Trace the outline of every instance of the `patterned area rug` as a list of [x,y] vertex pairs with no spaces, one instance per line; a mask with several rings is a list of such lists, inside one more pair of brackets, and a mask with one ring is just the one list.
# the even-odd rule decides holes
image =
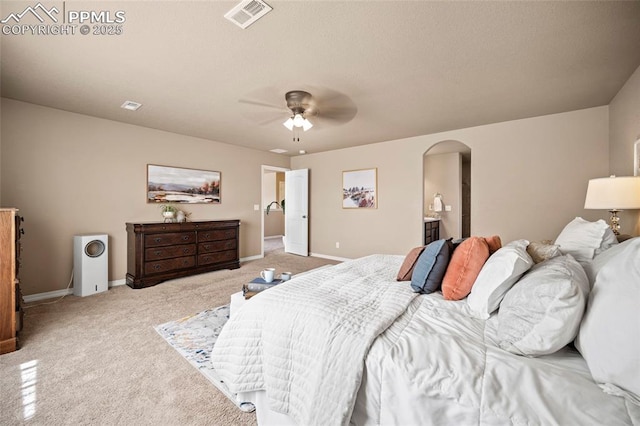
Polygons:
[[239,401],[236,394],[230,392],[226,385],[220,379],[215,369],[210,364],[210,353],[224,325],[229,317],[229,304],[220,307],[204,311],[191,316],[159,325],[154,327],[157,332],[192,365],[197,369],[225,395],[243,411],[250,412],[255,410],[254,404],[248,402]]

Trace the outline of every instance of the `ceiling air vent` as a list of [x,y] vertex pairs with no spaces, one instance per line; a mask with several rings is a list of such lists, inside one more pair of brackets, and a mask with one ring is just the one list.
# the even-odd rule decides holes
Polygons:
[[259,0],[244,0],[223,16],[243,29],[245,29],[252,24],[272,10],[270,6],[263,1]]
[[135,111],[141,107],[143,105],[139,103],[132,101],[125,101],[121,106],[121,108],[128,110]]

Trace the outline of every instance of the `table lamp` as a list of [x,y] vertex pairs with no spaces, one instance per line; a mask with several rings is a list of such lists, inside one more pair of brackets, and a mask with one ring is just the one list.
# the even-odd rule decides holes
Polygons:
[[611,213],[610,220],[610,226],[615,235],[619,235],[620,225],[617,213],[622,210],[633,209],[640,209],[640,176],[617,177],[613,175],[607,178],[597,178],[589,180],[584,207],[586,209],[602,209],[607,210]]

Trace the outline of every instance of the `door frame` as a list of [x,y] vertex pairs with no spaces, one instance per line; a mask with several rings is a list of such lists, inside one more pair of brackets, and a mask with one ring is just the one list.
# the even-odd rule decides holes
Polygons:
[[264,221],[264,207],[263,207],[268,200],[264,200],[263,198],[264,176],[267,171],[279,172],[283,172],[290,171],[290,168],[286,168],[275,166],[265,165],[261,165],[261,174],[260,197],[260,208],[261,236],[261,250],[260,257],[263,258],[264,256],[264,240],[265,236],[264,234],[265,230]]

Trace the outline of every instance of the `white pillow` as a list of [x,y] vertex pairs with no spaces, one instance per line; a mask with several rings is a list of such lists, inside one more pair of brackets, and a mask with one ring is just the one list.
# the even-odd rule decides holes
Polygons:
[[597,249],[601,249],[603,245],[606,230],[610,229],[604,220],[599,220],[595,222],[590,222],[585,220],[580,217],[577,217],[566,225],[557,238],[555,244],[560,246],[560,249],[563,254],[571,254],[574,258],[580,262],[587,262],[594,258]]
[[588,277],[591,288],[593,288],[597,274],[600,270],[605,265],[614,258],[618,256],[622,251],[626,250],[628,244],[631,244],[634,239],[630,239],[618,244],[612,245],[610,249],[604,250],[595,256],[594,259],[590,262],[582,264]]
[[618,244],[617,236],[614,233],[612,229],[608,226],[604,233],[603,238],[601,245],[595,252],[596,255]]
[[482,268],[472,287],[471,292],[467,299],[467,303],[474,314],[481,318],[486,319],[497,309],[505,294],[522,275],[533,266],[534,262],[527,252],[528,240],[516,240],[504,246],[491,255]]
[[589,291],[589,283],[582,267],[570,254],[550,259],[536,265],[515,284],[504,297],[498,313],[498,326],[497,337],[499,345],[502,349],[519,355],[536,356],[554,353],[572,341],[576,337],[585,308]]
[[640,401],[640,238],[634,238],[619,245],[620,249],[597,273],[594,286],[588,302],[588,307],[581,325],[576,346],[585,359],[595,381],[601,384],[610,393],[621,394],[634,400],[637,405]]

